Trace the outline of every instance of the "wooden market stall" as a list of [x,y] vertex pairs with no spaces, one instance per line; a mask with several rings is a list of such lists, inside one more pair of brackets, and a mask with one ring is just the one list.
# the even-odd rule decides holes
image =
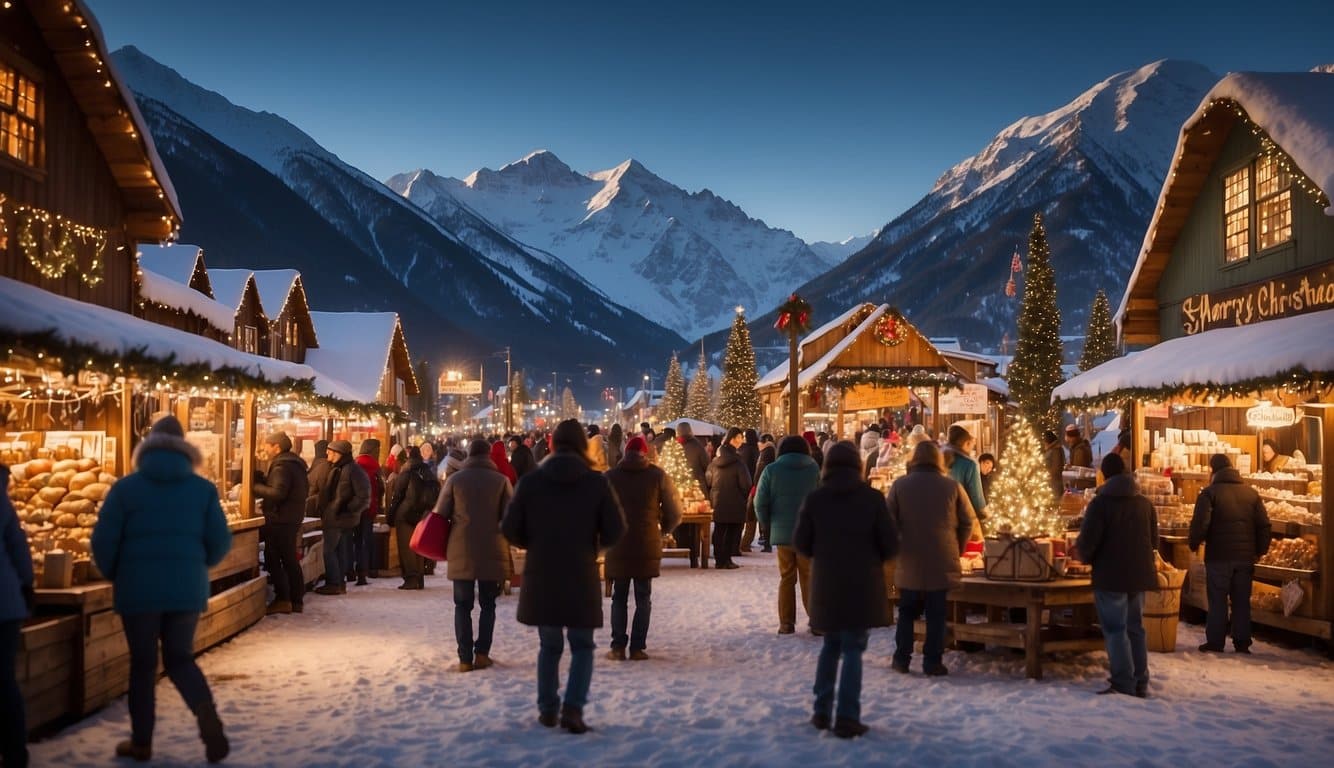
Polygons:
[[204,261],[202,248],[190,245],[169,244],[160,246],[142,245],[138,252],[137,278],[139,299],[135,314],[152,322],[183,330],[230,345],[235,323],[235,309],[215,300],[212,286]]
[[[1329,204],[1334,185],[1334,120],[1326,106],[1334,101],[1334,76],[1320,73],[1234,74],[1219,82],[1182,129],[1173,164],[1117,314],[1123,345],[1145,348],[1088,371],[1055,389],[1054,398],[1068,407],[1123,407],[1123,422],[1132,424],[1134,461],[1149,483],[1168,472],[1172,480],[1155,499],[1165,520],[1164,551],[1190,572],[1184,603],[1207,610],[1201,557],[1186,550],[1184,534],[1196,496],[1209,479],[1207,461],[1212,453],[1226,453],[1266,503],[1275,540],[1255,571],[1253,621],[1328,639],[1334,617],[1334,592],[1327,581],[1334,572],[1329,499],[1334,428],[1334,208]],[[1263,466],[1262,443],[1276,444],[1281,466]],[[1301,600],[1285,607],[1279,593],[1287,583],[1301,588]]]

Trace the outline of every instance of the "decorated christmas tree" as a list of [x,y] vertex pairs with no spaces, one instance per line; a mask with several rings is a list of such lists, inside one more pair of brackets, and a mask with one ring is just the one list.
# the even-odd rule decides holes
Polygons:
[[1059,516],[1059,502],[1054,498],[1044,459],[1043,448],[1031,423],[1021,416],[1011,419],[1007,427],[1006,438],[998,463],[997,476],[988,495],[987,518],[984,523],[988,535],[1010,534],[1016,536],[1057,535],[1064,529]]
[[1083,351],[1078,366],[1080,371],[1087,371],[1115,357],[1115,331],[1112,323],[1109,303],[1104,290],[1098,289],[1090,312]]
[[562,420],[569,419],[578,419],[580,416],[580,410],[571,389],[567,386],[563,390],[561,395],[560,416]]
[[724,356],[718,408],[718,421],[724,427],[757,428],[761,417],[761,405],[755,386],[758,379],[754,353],[743,309],[738,306]]
[[712,382],[708,373],[708,363],[702,348],[694,375],[690,383],[684,417],[710,422],[712,418]]
[[659,419],[664,422],[673,421],[683,416],[686,409],[687,398],[685,381],[678,358],[674,352],[670,361],[665,384],[665,392],[659,408]]
[[1018,338],[1015,356],[1008,367],[1007,378],[1011,393],[1019,404],[1021,413],[1038,429],[1059,429],[1059,411],[1051,406],[1051,392],[1062,380],[1062,344],[1060,338],[1060,315],[1056,299],[1056,284],[1041,215],[1037,212],[1029,239],[1028,262],[1018,322]]
[[702,491],[688,464],[684,450],[680,443],[675,440],[667,442],[657,454],[656,463],[671,479],[679,495],[683,511],[687,502],[693,499],[702,498]]

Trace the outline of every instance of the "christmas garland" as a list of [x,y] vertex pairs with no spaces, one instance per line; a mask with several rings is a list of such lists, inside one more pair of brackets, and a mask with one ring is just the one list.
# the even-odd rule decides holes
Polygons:
[[877,320],[872,329],[874,338],[883,345],[893,347],[902,343],[907,337],[907,325],[904,319],[897,309],[890,309]]
[[947,386],[962,390],[962,381],[958,373],[928,369],[894,368],[852,368],[831,370],[818,377],[815,382],[817,387],[830,386],[842,388],[870,384],[894,387],[938,386]]
[[1271,375],[1251,378],[1225,384],[1210,382],[1187,384],[1171,384],[1158,387],[1129,387],[1093,396],[1065,399],[1053,395],[1052,404],[1068,410],[1093,410],[1116,406],[1127,401],[1160,402],[1181,398],[1197,400],[1211,398],[1218,399],[1251,397],[1264,390],[1279,389],[1289,392],[1315,391],[1323,393],[1334,388],[1334,372],[1311,372],[1303,366],[1297,366],[1286,371]]
[[786,333],[794,333],[799,336],[807,333],[812,309],[810,304],[794,292],[789,296],[788,300],[778,307],[778,314],[773,328]]

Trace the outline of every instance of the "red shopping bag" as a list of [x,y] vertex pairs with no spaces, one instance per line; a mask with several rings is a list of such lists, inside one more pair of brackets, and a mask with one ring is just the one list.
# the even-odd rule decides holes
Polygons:
[[421,556],[432,560],[441,561],[447,560],[446,554],[451,525],[449,520],[442,516],[432,512],[425,515],[415,528],[410,541],[410,547],[412,551]]

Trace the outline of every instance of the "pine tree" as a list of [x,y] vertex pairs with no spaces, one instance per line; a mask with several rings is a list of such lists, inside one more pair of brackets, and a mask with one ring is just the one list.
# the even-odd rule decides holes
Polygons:
[[707,361],[702,348],[694,375],[690,383],[685,413],[685,417],[705,421],[711,421],[712,413],[712,383],[708,374]]
[[667,442],[659,452],[656,461],[658,465],[671,479],[680,497],[681,505],[683,510],[690,499],[701,497],[703,493],[688,464],[684,450],[680,443],[675,440]]
[[666,422],[673,421],[683,416],[685,412],[687,399],[685,381],[678,358],[674,352],[671,358],[666,379],[664,396],[659,407],[660,421]]
[[579,407],[571,390],[568,386],[563,389],[561,396],[560,416],[562,420],[579,418]]
[[1018,324],[1018,338],[1015,355],[1008,369],[1007,378],[1010,389],[1024,416],[1040,429],[1059,429],[1059,413],[1051,404],[1051,392],[1062,380],[1062,344],[1060,338],[1060,315],[1056,299],[1056,282],[1041,216],[1037,212],[1029,239],[1028,260]]
[[726,427],[758,428],[761,416],[761,403],[755,388],[758,378],[753,347],[743,311],[738,307],[724,355],[718,409],[719,424]]
[[1115,334],[1108,300],[1104,291],[1100,288],[1096,294],[1089,316],[1084,346],[1078,366],[1081,372],[1089,370],[1116,357],[1115,344]]
[[1059,504],[1053,496],[1045,463],[1043,448],[1031,423],[1020,416],[1011,419],[1007,428],[1006,441],[998,461],[997,474],[988,497],[986,528],[989,535],[1007,533],[1017,536],[1057,535],[1064,529],[1059,514]]

